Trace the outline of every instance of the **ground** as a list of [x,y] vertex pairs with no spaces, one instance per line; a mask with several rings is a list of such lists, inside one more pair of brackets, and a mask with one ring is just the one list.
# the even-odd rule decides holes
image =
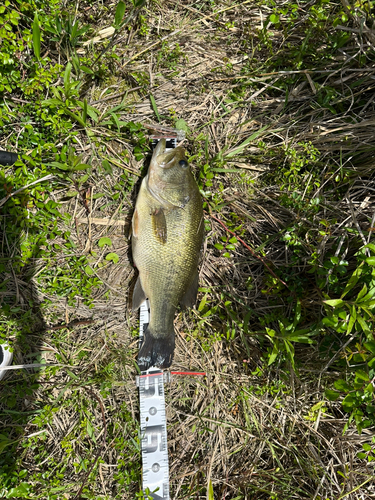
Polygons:
[[175,377],[166,387],[171,499],[323,500],[375,498],[373,476],[375,407],[373,389],[375,354],[373,310],[375,289],[374,202],[374,14],[372,2],[353,1],[284,3],[278,0],[158,2],[12,0],[0,8],[0,95],[0,149],[19,153],[18,163],[2,167],[0,189],[1,231],[1,338],[13,347],[15,365],[44,364],[9,372],[1,382],[0,497],[54,499],[142,499],[138,396],[135,388],[138,318],[129,307],[136,274],[132,264],[129,231],[136,195],[151,158],[150,134],[165,127],[186,131],[184,145],[204,201],[205,233],[197,308],[177,313],[175,324],[177,335],[173,370],[205,371],[206,377]]

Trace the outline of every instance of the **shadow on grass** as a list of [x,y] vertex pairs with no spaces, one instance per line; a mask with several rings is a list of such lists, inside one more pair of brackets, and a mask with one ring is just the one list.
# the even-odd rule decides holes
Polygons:
[[[1,239],[0,256],[0,342],[9,344],[13,350],[13,365],[41,363],[40,348],[46,326],[40,308],[40,302],[32,279],[36,271],[34,264],[40,255],[41,250],[38,244],[40,229],[30,216],[28,208],[30,197],[25,191],[7,199],[9,193],[14,192],[14,175],[15,167],[11,166],[15,159],[6,161],[0,156],[2,163],[0,174],[0,200],[6,200],[0,208],[0,235]],[[35,404],[38,385],[38,369],[8,370],[0,383],[0,497],[4,491],[12,491],[13,496],[23,498],[23,481],[27,480],[27,471],[19,467],[19,460],[28,450],[21,448],[21,439],[34,431],[27,425],[39,410]]]

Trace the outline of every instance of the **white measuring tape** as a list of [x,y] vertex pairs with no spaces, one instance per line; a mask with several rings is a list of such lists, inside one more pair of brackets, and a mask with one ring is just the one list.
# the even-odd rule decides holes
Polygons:
[[[169,471],[167,437],[165,405],[164,388],[164,372],[156,367],[152,367],[137,378],[137,383],[139,388],[140,406],[140,421],[142,456],[143,486],[143,491],[148,492],[149,496],[156,500],[169,500]],[[147,300],[140,305],[140,340],[143,341],[143,334],[149,322],[149,304]]]

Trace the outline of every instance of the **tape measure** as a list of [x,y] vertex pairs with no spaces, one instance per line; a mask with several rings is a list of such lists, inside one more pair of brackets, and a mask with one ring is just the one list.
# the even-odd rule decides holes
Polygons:
[[161,138],[165,138],[166,140],[166,147],[165,152],[169,152],[177,146],[177,141],[178,139],[176,134],[176,137],[167,137],[157,136],[153,135],[155,136],[151,136],[152,145],[152,149],[156,149],[155,148]]
[[[152,367],[137,377],[137,383],[139,388],[141,443],[142,453],[143,491],[156,500],[169,500],[169,471],[167,437],[165,404],[164,389],[164,381],[165,375],[162,370]],[[143,335],[149,322],[149,304],[147,300],[140,305],[140,341],[143,342]]]

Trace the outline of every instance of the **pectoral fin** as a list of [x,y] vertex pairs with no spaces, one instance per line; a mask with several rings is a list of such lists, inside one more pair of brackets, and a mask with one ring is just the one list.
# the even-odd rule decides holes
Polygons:
[[163,208],[158,208],[153,210],[151,214],[153,231],[155,236],[160,243],[165,244],[167,240],[167,225],[165,216]]
[[198,271],[196,271],[196,272],[193,279],[191,284],[185,293],[180,302],[182,309],[192,307],[195,305],[198,289]]
[[138,225],[139,227],[138,218],[138,214],[137,209],[135,209],[132,220],[132,236],[135,238],[137,238],[138,234]]
[[138,310],[140,306],[146,299],[147,298],[143,290],[140,280],[139,276],[138,278],[134,288],[132,300],[132,309],[133,311]]

